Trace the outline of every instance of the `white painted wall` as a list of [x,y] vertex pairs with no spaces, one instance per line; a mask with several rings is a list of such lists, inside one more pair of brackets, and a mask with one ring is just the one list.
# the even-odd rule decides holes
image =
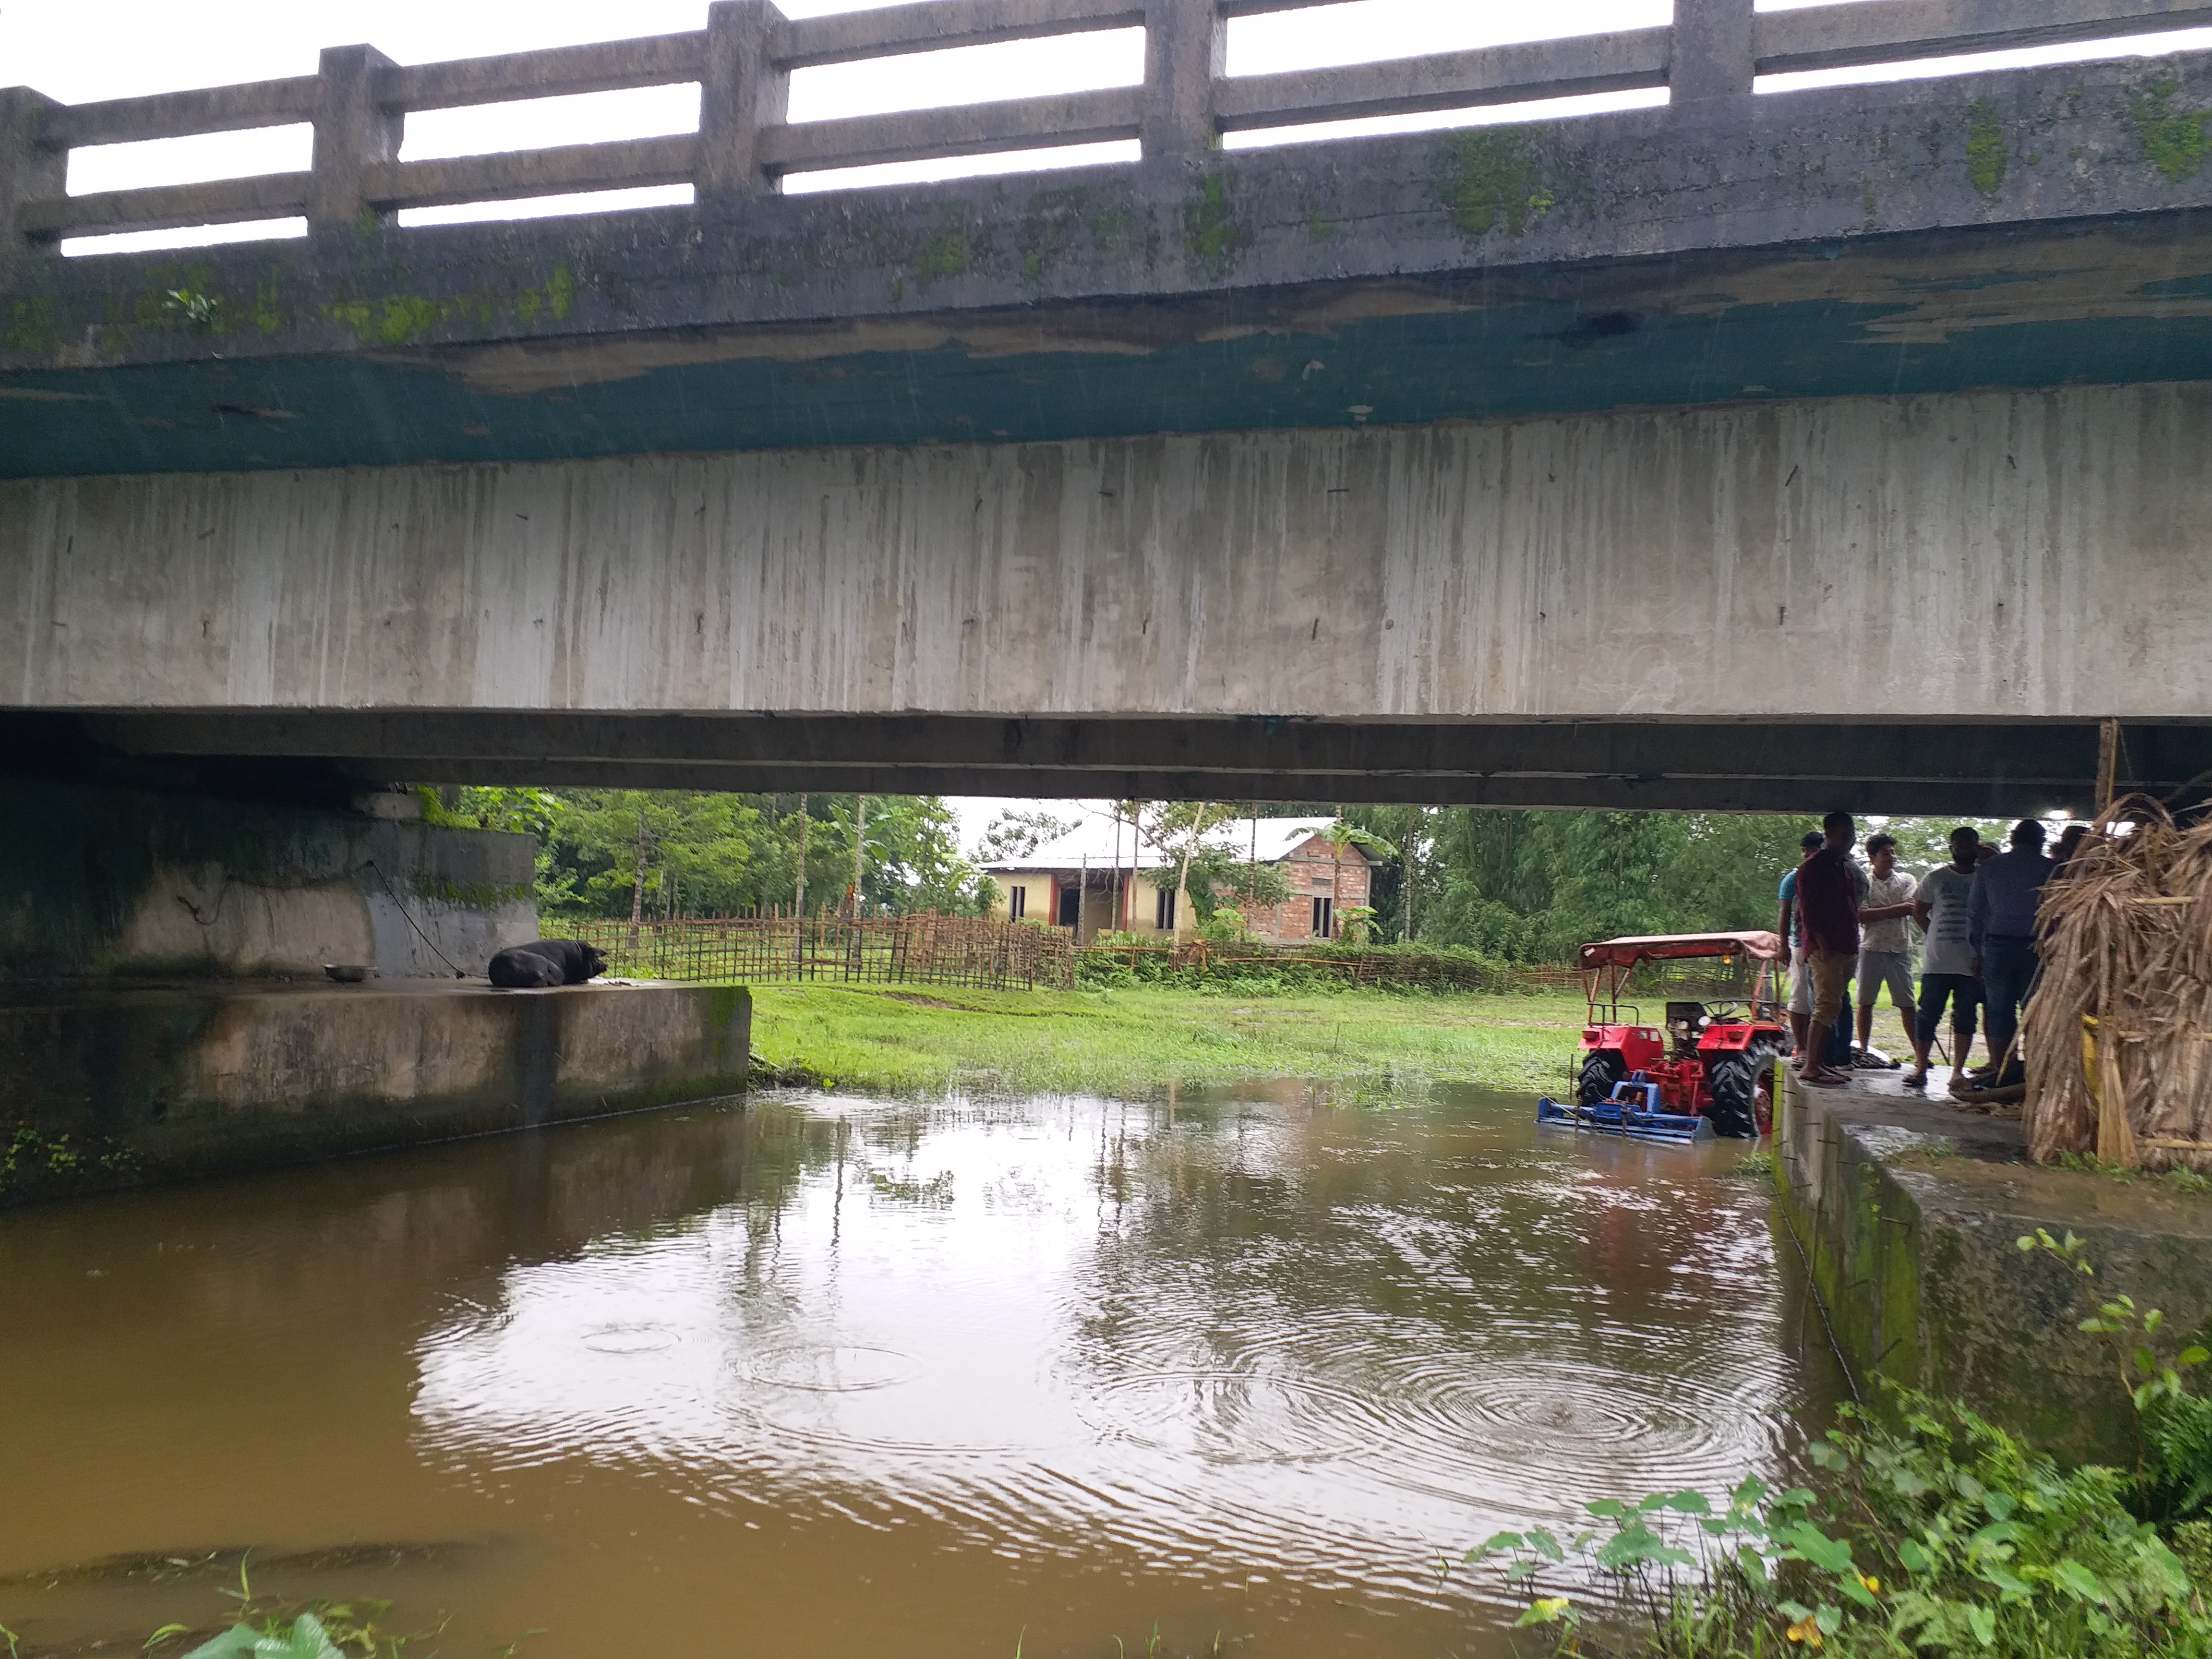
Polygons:
[[1781,404],[1389,430],[1291,431],[1012,446],[827,450],[548,464],[0,483],[0,701],[19,707],[450,708],[1069,714],[1300,714],[1385,718],[1579,715],[2212,716],[2212,603],[2203,543],[2212,520],[2212,384]]

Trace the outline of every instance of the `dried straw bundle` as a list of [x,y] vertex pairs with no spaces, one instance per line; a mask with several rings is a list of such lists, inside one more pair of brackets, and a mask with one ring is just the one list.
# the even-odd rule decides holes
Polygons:
[[2025,1114],[2033,1158],[2047,1162],[2061,1152],[2090,1153],[2123,1165],[2212,1170],[2212,817],[2182,829],[2160,804],[2138,795],[2112,804],[2046,889],[2038,921],[2043,977],[2023,1020],[2022,1042],[2029,1084]]

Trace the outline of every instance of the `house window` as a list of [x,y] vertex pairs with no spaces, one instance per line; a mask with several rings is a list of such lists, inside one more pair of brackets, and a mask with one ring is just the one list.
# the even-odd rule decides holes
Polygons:
[[1074,887],[1061,889],[1059,896],[1059,926],[1073,928],[1079,926],[1080,907],[1082,897],[1081,890]]
[[1025,917],[1026,887],[1016,885],[1009,890],[1009,915],[1011,920],[1018,921]]
[[1156,893],[1156,927],[1164,933],[1172,931],[1176,924],[1176,904],[1177,894],[1170,889]]
[[1332,898],[1316,896],[1312,898],[1312,913],[1311,931],[1314,937],[1326,939],[1333,937],[1334,902]]

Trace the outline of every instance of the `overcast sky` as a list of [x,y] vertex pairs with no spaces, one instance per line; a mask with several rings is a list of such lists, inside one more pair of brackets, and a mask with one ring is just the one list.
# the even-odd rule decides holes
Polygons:
[[[27,84],[68,103],[313,72],[319,47],[360,40],[410,64],[699,27],[704,24],[704,0],[632,0],[617,10],[597,0],[387,0],[372,9],[271,0],[0,0],[0,82]],[[1346,3],[1237,20],[1230,25],[1228,72],[1243,76],[1663,23],[1672,0],[1553,0],[1545,7],[1480,0],[1347,0]],[[1141,31],[1127,30],[963,49],[801,71],[793,77],[791,118],[799,121],[1132,83],[1141,76]],[[417,159],[691,131],[696,124],[696,89],[678,86],[410,116],[402,157]],[[76,150],[70,160],[71,193],[304,168],[309,161],[305,125]],[[1663,90],[1340,125],[1342,136],[1568,114],[1664,101]],[[904,164],[791,178],[791,190],[847,187],[1009,170],[1003,156]],[[536,203],[410,210],[403,223],[576,210],[578,198],[544,198]],[[1853,70],[1778,78],[1776,87],[1958,70],[1970,60],[1948,60],[1898,70]],[[1134,143],[1072,147],[1026,159],[1064,166],[1134,159]],[[2062,61],[2112,52],[2075,46],[1986,56],[1971,67]],[[204,230],[73,243],[71,252],[210,240]],[[688,185],[596,198],[592,205],[647,205],[689,200]],[[2168,51],[2212,45],[2212,29],[2138,39],[2124,50]],[[781,0],[793,16],[863,9],[850,0]],[[1230,136],[1230,146],[1300,140],[1304,130]],[[1765,10],[1808,0],[1761,0]]]

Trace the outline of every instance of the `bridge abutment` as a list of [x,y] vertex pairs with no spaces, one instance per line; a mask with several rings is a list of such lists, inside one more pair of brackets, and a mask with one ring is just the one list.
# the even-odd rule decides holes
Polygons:
[[[0,842],[0,1205],[191,1176],[223,1173],[729,1094],[744,1086],[750,1003],[737,987],[591,985],[554,991],[495,992],[481,977],[494,950],[537,936],[531,838],[240,798],[14,777]],[[325,963],[371,969],[366,982],[332,984]]]

